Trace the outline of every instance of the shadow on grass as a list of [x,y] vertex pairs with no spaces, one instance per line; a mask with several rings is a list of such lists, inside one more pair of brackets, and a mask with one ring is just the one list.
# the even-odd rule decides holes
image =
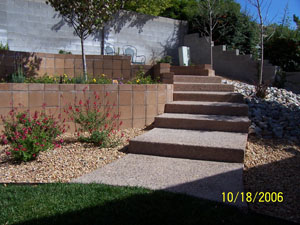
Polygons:
[[[231,206],[185,195],[159,191],[154,191],[138,188],[117,187],[93,184],[48,184],[46,185],[20,186],[8,185],[0,188],[0,205],[2,209],[0,213],[0,224],[8,221],[12,224],[24,225],[47,224],[63,225],[76,224],[134,225],[167,224],[252,224],[295,224],[281,219],[257,214],[251,211],[247,211]],[[294,165],[296,158],[292,158],[249,169],[246,174],[248,178],[253,176],[253,180],[247,180],[252,184],[244,191],[283,192],[284,198],[284,203],[256,203],[265,206],[274,215],[296,220],[297,208],[290,208],[297,205],[289,204],[291,199],[297,198],[297,186],[290,186],[291,180],[299,178],[299,166],[291,169],[288,165]],[[174,192],[179,192],[203,185],[208,189],[209,194],[211,190],[210,182],[220,182],[224,184],[224,190],[229,191],[225,188],[233,172],[228,174],[224,173],[187,183],[181,184],[165,189]],[[263,208],[257,211],[261,213],[269,212]],[[279,212],[284,210],[288,213],[284,216]],[[285,170],[291,174],[290,178],[285,175]],[[274,181],[277,186],[274,190]]]
[[[36,219],[32,219],[24,222],[13,223],[18,225],[53,224],[57,225],[80,224],[88,225],[96,224],[115,225],[120,224],[124,225],[173,224],[241,224],[293,224],[288,222],[281,220],[248,212],[242,211],[240,209],[221,204],[195,198],[179,194],[174,194],[161,191],[154,192],[150,191],[136,191],[138,192],[125,195],[118,193],[118,188],[112,186],[110,191],[107,187],[89,190],[94,193],[93,197],[97,199],[99,203],[89,207],[85,207],[78,210],[73,210],[70,204],[68,212],[59,213],[62,207],[56,204],[55,215]],[[74,195],[72,188],[64,194]],[[77,200],[72,199],[68,203],[78,204]],[[132,192],[133,189],[124,188],[120,191],[127,191]],[[49,205],[44,207],[51,209],[53,202],[49,202]],[[60,187],[52,185],[53,192]],[[103,193],[109,192],[110,196],[105,196]],[[114,198],[113,194],[120,195]],[[42,186],[46,188],[49,189],[49,186]],[[71,186],[66,186],[66,190]],[[86,193],[87,197],[90,194]]]

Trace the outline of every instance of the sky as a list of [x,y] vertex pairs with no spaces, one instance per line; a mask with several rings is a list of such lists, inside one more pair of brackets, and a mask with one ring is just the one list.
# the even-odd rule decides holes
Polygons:
[[[291,25],[290,23],[291,27],[295,28],[295,24],[293,21],[293,14],[296,14],[299,18],[300,16],[300,0],[262,0],[267,3],[271,1],[271,3],[268,14],[267,19],[268,23],[281,23],[284,14],[284,10],[287,4],[288,4],[288,14],[291,20],[290,19]],[[257,10],[247,1],[249,0],[234,0],[239,3],[240,3],[242,10],[246,8],[253,17],[253,18],[257,18]],[[263,15],[266,15],[266,9],[269,7],[265,7],[265,10],[263,11]],[[265,4],[268,5],[270,4]]]

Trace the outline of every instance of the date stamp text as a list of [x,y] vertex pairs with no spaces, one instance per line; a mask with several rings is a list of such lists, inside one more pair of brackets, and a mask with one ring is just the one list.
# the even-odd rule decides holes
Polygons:
[[235,193],[231,192],[223,192],[222,195],[222,202],[226,203],[235,203],[238,201],[250,203],[256,203],[254,202],[264,203],[268,203],[283,202],[284,200],[283,192],[257,192],[253,193],[249,192],[239,192]]

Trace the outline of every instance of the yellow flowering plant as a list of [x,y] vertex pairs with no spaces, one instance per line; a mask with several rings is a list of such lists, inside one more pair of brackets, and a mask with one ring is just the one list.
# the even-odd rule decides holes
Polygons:
[[137,74],[135,78],[127,83],[130,84],[153,84],[158,83],[157,81],[152,79],[151,76],[151,75],[146,76],[144,71],[143,71],[141,67]]

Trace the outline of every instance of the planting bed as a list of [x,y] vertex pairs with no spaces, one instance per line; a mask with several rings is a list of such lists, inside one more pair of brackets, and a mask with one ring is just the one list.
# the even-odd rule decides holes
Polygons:
[[118,146],[114,148],[106,148],[100,149],[91,144],[77,142],[74,136],[69,134],[66,134],[61,137],[66,141],[62,145],[62,147],[54,150],[50,150],[45,152],[41,152],[37,159],[37,160],[24,163],[16,163],[8,156],[5,153],[9,146],[0,146],[0,183],[42,183],[65,182],[69,182],[71,179],[76,178],[82,175],[90,172],[96,169],[124,156],[125,155],[124,151],[128,143],[127,140],[143,133],[143,129],[128,129],[122,130],[124,137],[122,137],[122,143]]

